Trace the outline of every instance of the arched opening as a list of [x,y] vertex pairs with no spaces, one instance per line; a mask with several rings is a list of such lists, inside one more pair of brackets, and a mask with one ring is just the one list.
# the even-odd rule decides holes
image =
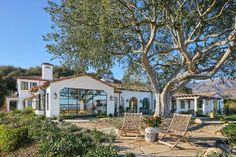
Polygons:
[[18,101],[11,100],[9,103],[10,111],[13,111],[17,109],[17,105]]
[[144,114],[149,114],[150,112],[150,102],[148,98],[144,98],[142,101],[142,107],[140,108],[140,112],[142,112]]
[[133,97],[132,97],[129,102],[129,108],[130,112],[137,113],[137,98]]

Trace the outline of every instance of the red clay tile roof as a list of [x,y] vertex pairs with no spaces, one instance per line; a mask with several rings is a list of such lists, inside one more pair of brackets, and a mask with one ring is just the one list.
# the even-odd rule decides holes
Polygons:
[[133,91],[150,92],[151,90],[151,88],[135,85],[129,85],[131,86],[124,85],[120,83],[113,83],[104,81],[99,79],[93,74],[90,74],[82,73],[74,76],[64,77],[57,79],[51,80],[53,81],[48,81],[44,83],[43,84],[38,86],[32,87],[30,91],[33,92],[37,92],[39,88],[45,88],[49,86],[51,84],[49,83],[57,82],[61,81],[75,78],[83,76],[87,76],[92,78],[98,81],[111,87],[115,89],[116,92],[120,92],[120,90],[129,90]]
[[30,96],[25,98],[25,100],[31,100],[35,98],[36,96],[37,95],[32,95]]
[[44,88],[44,89],[48,87],[50,84],[50,82],[48,81],[41,84],[42,85],[32,87],[30,90],[30,92],[36,93],[34,92],[37,92],[41,87],[41,89]]
[[183,97],[181,98],[188,97],[201,97],[208,98],[212,98],[216,99],[217,97],[214,96],[219,93],[215,92],[206,92],[204,93],[195,93],[189,94],[179,93],[174,95],[175,98],[179,98]]
[[45,81],[49,81],[41,78],[43,77],[39,76],[20,76],[18,77],[17,78],[17,79],[21,79],[32,80]]

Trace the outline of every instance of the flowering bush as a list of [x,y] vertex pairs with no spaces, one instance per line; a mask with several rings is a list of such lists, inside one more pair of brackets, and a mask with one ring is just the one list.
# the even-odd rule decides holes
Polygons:
[[158,127],[161,123],[161,117],[155,116],[147,116],[144,118],[144,122],[146,125],[146,127]]

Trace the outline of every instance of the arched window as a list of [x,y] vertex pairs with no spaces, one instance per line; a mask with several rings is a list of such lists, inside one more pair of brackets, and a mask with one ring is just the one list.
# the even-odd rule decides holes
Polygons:
[[148,98],[144,98],[142,104],[143,109],[150,109],[150,102]]
[[132,97],[129,102],[129,108],[130,112],[138,113],[137,112],[137,98],[133,97]]

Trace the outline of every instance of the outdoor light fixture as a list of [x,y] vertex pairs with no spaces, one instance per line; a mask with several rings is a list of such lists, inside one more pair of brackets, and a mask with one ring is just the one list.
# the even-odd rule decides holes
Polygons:
[[142,100],[140,100],[140,103],[142,103]]
[[129,102],[129,99],[126,99],[126,102]]
[[111,94],[110,99],[112,102],[114,98]]
[[55,91],[54,95],[54,99],[57,99],[57,93]]

